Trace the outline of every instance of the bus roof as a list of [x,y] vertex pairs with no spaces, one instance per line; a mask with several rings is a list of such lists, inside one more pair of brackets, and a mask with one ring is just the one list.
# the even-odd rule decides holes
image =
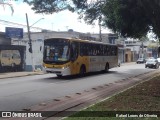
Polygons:
[[68,37],[70,38],[64,37],[65,38],[61,37],[56,37],[58,38],[54,37],[56,38],[49,38],[44,40],[58,39],[61,39],[73,41],[84,42],[90,43],[99,44],[109,45],[118,46],[114,44],[104,43],[99,41],[87,40],[83,39],[85,40],[77,38],[72,38]]

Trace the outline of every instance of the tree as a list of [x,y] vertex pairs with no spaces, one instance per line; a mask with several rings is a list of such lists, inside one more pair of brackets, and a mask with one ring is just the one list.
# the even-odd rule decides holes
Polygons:
[[94,23],[95,20],[99,18],[102,14],[101,9],[103,3],[104,5],[105,1],[106,0],[102,1],[102,0],[101,1],[89,0],[24,0],[24,2],[25,2],[32,6],[32,8],[35,12],[36,13],[40,13],[51,14],[57,12],[59,12],[65,10],[69,10],[73,12],[77,12],[80,16],[80,18],[83,18],[90,24]]
[[144,13],[145,13],[141,6],[138,3],[139,0],[108,0],[108,2],[106,4],[104,9],[103,10],[103,15],[105,16],[105,20],[104,21],[106,26],[107,26],[113,30],[115,32],[116,32],[125,37],[140,38],[143,36],[145,36],[149,30],[150,29],[148,24],[150,24],[150,22],[149,20]]
[[12,12],[13,15],[14,10],[12,4],[8,3],[3,2],[5,1],[0,0],[0,5],[2,5],[4,7],[6,5],[10,7]]
[[160,21],[159,23],[160,17],[159,15],[160,11],[160,1],[158,0],[25,0],[23,1],[28,3],[28,4],[34,6],[31,8],[37,12],[35,13],[42,13],[51,14],[55,12],[57,12],[68,9],[69,10],[73,12],[77,12],[80,16],[80,18],[83,18],[86,22],[90,24],[94,24],[95,20],[97,20],[102,17],[102,25],[111,29],[115,32],[124,37],[140,38],[146,35],[148,31],[152,30],[160,39]]

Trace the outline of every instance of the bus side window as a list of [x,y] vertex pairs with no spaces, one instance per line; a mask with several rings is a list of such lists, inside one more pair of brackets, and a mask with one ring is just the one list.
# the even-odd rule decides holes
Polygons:
[[113,56],[114,56],[116,52],[115,45],[112,50],[113,52]]
[[71,44],[71,60],[73,61],[77,59],[78,55],[78,49],[79,51],[78,47],[79,49],[78,43],[74,42]]
[[117,47],[115,47],[115,55],[117,55]]
[[86,47],[86,54],[87,56],[91,53],[89,53],[90,48],[89,50],[89,44],[87,42]]
[[84,43],[80,43],[80,55],[83,56],[84,56],[85,50],[85,45],[84,47],[85,44]]
[[116,47],[114,45],[112,48],[112,56],[116,55]]
[[82,46],[83,46],[81,42],[80,44],[80,56],[84,55],[82,53]]
[[104,57],[105,53],[105,45],[103,45],[103,49],[102,52],[103,50],[102,54]]
[[106,46],[106,52],[107,54],[105,55],[109,56],[110,55],[109,46]]
[[93,47],[93,54],[94,56],[97,55],[96,46],[95,44]]
[[92,55],[93,51],[90,43],[88,46],[88,52],[89,50],[88,55]]
[[114,56],[111,54],[113,54],[113,50],[111,49],[113,49],[111,45],[110,48],[110,56]]
[[84,53],[84,55],[87,55],[88,57],[89,53],[89,44],[87,43],[83,46],[85,46]]
[[106,47],[108,48],[107,52],[108,50],[108,55],[111,56],[111,51],[112,51],[110,46]]

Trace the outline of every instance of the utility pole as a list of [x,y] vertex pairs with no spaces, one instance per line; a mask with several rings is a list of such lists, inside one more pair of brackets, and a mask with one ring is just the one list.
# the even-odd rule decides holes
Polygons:
[[29,40],[28,45],[29,43],[29,49],[28,49],[31,54],[32,64],[32,71],[35,71],[34,60],[33,55],[32,42],[30,33],[30,29],[28,20],[28,16],[26,12],[26,19],[27,23],[28,35]]
[[28,45],[29,43],[29,49],[28,49],[31,54],[32,64],[32,71],[35,71],[34,59],[33,50],[31,37],[30,28],[35,24],[41,20],[45,18],[42,18],[37,21],[30,26],[29,25],[28,16],[26,12],[26,19],[28,32],[28,36],[29,40]]
[[144,58],[144,44],[142,40],[142,58]]
[[30,49],[29,47],[29,52],[32,53],[32,45],[30,33],[30,29],[28,20],[28,16],[26,12],[26,16],[27,26],[28,34],[29,42],[28,42]]

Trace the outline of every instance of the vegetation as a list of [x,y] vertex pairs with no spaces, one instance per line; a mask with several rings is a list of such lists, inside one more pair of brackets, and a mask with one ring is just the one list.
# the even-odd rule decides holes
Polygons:
[[5,2],[2,0],[0,1],[0,5],[4,7],[6,5],[10,7],[13,15],[14,10],[12,4]]
[[32,5],[32,9],[37,13],[43,13],[50,14],[64,10],[68,9],[69,10],[73,12],[78,12],[80,16],[80,18],[83,18],[86,22],[90,24],[94,24],[95,20],[100,20],[100,23],[102,20],[102,24],[105,28],[106,26],[108,27],[120,35],[125,37],[140,38],[146,35],[148,31],[153,31],[159,38],[160,36],[160,21],[159,23],[160,15],[159,17],[160,9],[160,1],[158,0],[24,0],[24,2],[26,2],[30,5]]
[[[143,119],[138,117],[129,118],[125,118],[107,117],[108,116],[113,116],[111,111],[118,113],[121,111],[129,111],[125,113],[127,114],[130,110],[130,112],[139,111],[158,111],[156,112],[160,111],[160,76],[153,78],[150,80],[140,84],[132,88],[127,90],[108,99],[95,105],[88,108],[75,114],[70,117],[69,117],[64,120],[97,120],[95,119],[102,120],[114,120],[125,119],[129,120],[138,119]],[[143,117],[144,120],[158,120],[158,118],[154,117]],[[99,113],[97,112],[97,116],[95,111],[100,111]],[[92,115],[90,116],[89,117],[89,112]],[[102,116],[103,117],[98,117],[98,115]],[[139,114],[140,114],[144,112],[139,112]],[[108,115],[105,114],[109,113],[108,114]],[[158,115],[158,114],[155,115],[159,116]]]

